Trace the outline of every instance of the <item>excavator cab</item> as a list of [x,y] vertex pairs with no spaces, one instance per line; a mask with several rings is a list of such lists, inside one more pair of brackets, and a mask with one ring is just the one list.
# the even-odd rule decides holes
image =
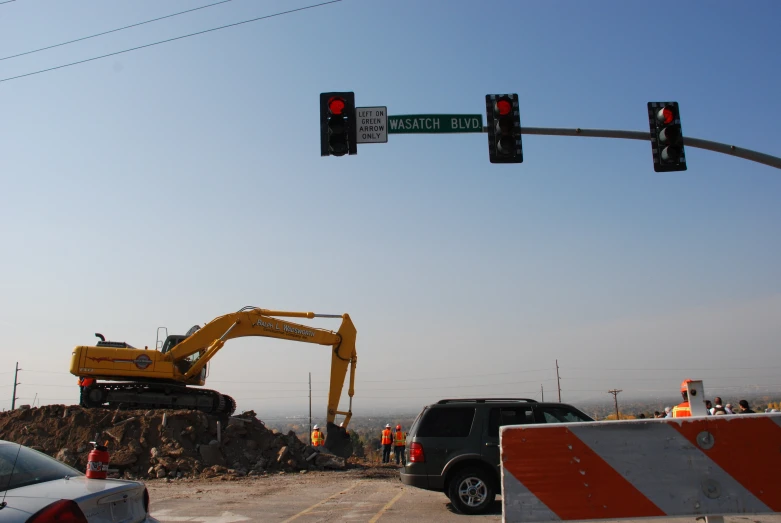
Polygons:
[[[160,352],[164,354],[171,351],[173,349],[180,343],[189,337],[191,333],[183,335],[167,335],[162,344]],[[204,352],[203,350],[177,362],[174,364],[182,374],[186,373]],[[197,380],[203,384],[208,374],[208,363],[201,371],[197,378]]]
[[187,336],[181,335],[168,335],[162,345],[161,351],[162,355],[168,352],[181,342],[187,338]]

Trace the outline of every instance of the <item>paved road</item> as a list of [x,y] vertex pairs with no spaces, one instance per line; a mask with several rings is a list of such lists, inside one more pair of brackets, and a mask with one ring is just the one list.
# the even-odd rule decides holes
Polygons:
[[[286,474],[230,481],[209,480],[149,481],[147,485],[150,493],[152,514],[164,523],[179,522],[204,523],[235,523],[245,521],[260,521],[333,522],[342,521],[371,522],[436,523],[460,520],[470,522],[501,521],[501,504],[497,500],[490,514],[474,517],[455,514],[444,494],[405,487],[398,480],[398,476],[389,470],[318,472],[303,474]],[[727,523],[781,523],[781,516],[725,518]],[[695,523],[694,517],[666,521]]]

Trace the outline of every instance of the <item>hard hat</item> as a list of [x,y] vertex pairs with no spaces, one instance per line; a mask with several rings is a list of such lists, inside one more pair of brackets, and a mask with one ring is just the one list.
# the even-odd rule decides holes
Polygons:
[[319,429],[319,425],[315,424],[313,428],[314,429]]
[[687,392],[687,384],[692,382],[692,380],[690,379],[685,379],[681,384],[681,392]]
[[390,424],[386,424],[386,428],[391,428],[391,425]]
[[401,430],[401,425],[397,425],[396,428],[397,430]]

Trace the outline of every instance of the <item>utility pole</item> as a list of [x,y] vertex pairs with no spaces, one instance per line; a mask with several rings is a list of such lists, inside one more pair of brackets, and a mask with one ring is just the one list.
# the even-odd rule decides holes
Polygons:
[[[309,427],[308,438],[311,438],[312,430],[312,402],[311,379],[311,371],[309,374]],[[311,444],[311,441],[308,442]]]
[[558,394],[558,402],[561,403],[561,390],[560,383],[559,368],[557,358],[556,360],[556,372],[557,376]]
[[18,365],[18,362],[16,362],[16,367],[14,376],[14,380],[12,397],[12,401],[11,410],[15,410],[15,405],[16,399],[18,399],[16,396],[17,385],[21,384],[17,382],[18,374],[19,370],[21,370]]
[[542,383],[541,386],[541,401],[544,402],[544,391]]
[[617,394],[621,392],[622,392],[622,390],[614,389],[608,391],[608,393],[613,394],[615,407],[616,417],[617,420],[620,419],[619,408],[618,409],[617,398]]

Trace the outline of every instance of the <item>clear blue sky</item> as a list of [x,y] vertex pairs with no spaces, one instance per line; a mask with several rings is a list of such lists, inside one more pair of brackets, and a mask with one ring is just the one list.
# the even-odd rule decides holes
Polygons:
[[[688,147],[688,172],[654,174],[648,142],[525,135],[523,165],[490,165],[485,135],[391,135],[388,143],[361,145],[357,157],[323,158],[319,155],[318,93],[352,89],[359,106],[385,105],[390,114],[482,113],[487,93],[518,92],[524,126],[647,130],[647,101],[678,100],[685,134],[780,155],[781,4],[776,1],[680,3],[597,2],[348,0],[210,33],[0,84],[0,324],[3,334],[0,406],[9,408],[13,365],[21,362],[20,402],[74,402],[75,378],[67,374],[71,347],[94,342],[94,331],[138,346],[153,345],[158,325],[178,333],[244,306],[351,314],[359,331],[356,416],[391,407],[417,408],[440,397],[499,394],[555,396],[555,360],[560,361],[564,401],[613,400],[604,390],[621,387],[626,397],[674,396],[682,378],[698,378],[734,402],[733,387],[756,384],[781,390],[778,354],[781,326],[781,170]],[[321,347],[248,338],[229,343],[212,364],[209,386],[234,395],[241,409],[306,413],[306,374],[314,376],[314,413],[324,413],[329,352]],[[0,6],[0,58],[208,4],[192,1],[19,0]],[[301,1],[235,1],[94,39],[0,62],[0,80],[185,34],[307,5]],[[336,329],[339,322],[316,321],[315,326]]]

